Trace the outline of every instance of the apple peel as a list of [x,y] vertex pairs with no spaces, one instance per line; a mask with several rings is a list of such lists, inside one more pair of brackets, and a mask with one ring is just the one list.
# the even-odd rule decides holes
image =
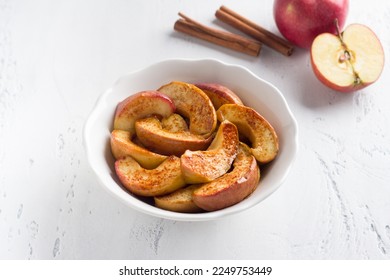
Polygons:
[[201,89],[210,99],[213,104],[215,109],[218,110],[222,105],[227,104],[239,104],[243,105],[243,103],[241,99],[230,89],[222,85],[215,83],[196,83],[195,86]]

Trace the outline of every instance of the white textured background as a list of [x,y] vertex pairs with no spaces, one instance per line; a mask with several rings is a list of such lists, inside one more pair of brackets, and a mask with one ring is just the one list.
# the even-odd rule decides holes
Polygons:
[[[259,58],[254,58],[223,49],[174,32],[173,25],[179,10],[206,24],[231,30],[215,19],[214,12],[222,3],[277,33],[272,14],[272,1],[205,1],[155,0],[151,1],[107,0],[58,1],[40,0],[0,0],[0,259],[7,259],[304,259],[390,259],[390,82],[389,78],[390,36],[390,5],[388,1],[351,0],[347,23],[358,22],[369,26],[377,33],[384,47],[387,61],[380,80],[372,86],[350,95],[333,92],[320,84],[313,75],[307,51],[297,49],[292,57],[287,58],[264,47]],[[84,123],[98,96],[124,74],[163,59],[176,58],[216,58],[229,63],[241,64],[278,87],[284,94],[300,125],[300,152],[286,183],[262,204],[244,213],[221,220],[201,223],[176,222],[150,217],[130,209],[114,199],[100,186],[88,167],[82,145],[82,131]]]

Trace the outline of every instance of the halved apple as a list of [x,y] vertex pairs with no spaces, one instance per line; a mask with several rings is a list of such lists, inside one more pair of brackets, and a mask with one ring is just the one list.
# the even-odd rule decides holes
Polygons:
[[135,122],[136,133],[139,140],[146,148],[154,152],[165,155],[173,155],[180,156],[187,150],[205,150],[210,144],[213,139],[213,135],[205,139],[203,136],[197,135],[187,131],[172,132],[163,129],[160,121],[154,117],[150,117],[148,118],[141,119]]
[[203,210],[197,206],[192,199],[192,195],[194,191],[200,187],[200,185],[189,185],[189,186],[179,189],[169,194],[161,196],[154,197],[155,205],[159,208],[176,212],[187,213],[193,213],[200,212]]
[[150,151],[136,144],[132,140],[132,136],[130,131],[118,130],[112,130],[110,142],[111,144],[111,150],[115,159],[123,158],[127,156],[131,156],[133,158],[143,167],[149,169],[155,168],[163,162],[167,157]]
[[223,121],[220,126],[214,139],[209,148],[205,151],[193,151],[187,150],[181,157],[181,168],[186,182],[192,184],[209,182],[223,175],[229,170],[234,159],[237,153],[239,141],[237,127],[229,121]]
[[166,95],[172,99],[176,107],[177,113],[189,119],[189,128],[191,133],[207,137],[211,135],[216,127],[217,122],[215,109],[210,99],[202,90],[191,84],[177,81],[170,82],[172,83],[164,85],[157,90]]
[[380,76],[384,66],[384,50],[378,38],[370,28],[360,24],[353,24],[346,27],[344,31],[338,36],[328,33],[321,34],[316,37],[311,47],[311,62],[313,70],[318,79],[325,85],[335,90],[343,92],[349,92],[361,89],[375,82]]
[[142,168],[137,161],[130,157],[120,159],[115,162],[115,167],[116,173],[123,186],[131,192],[138,195],[145,196],[157,196],[167,194],[185,186],[185,182],[180,167],[180,159],[175,156],[170,156],[156,168],[151,170]]
[[175,106],[173,102],[170,98],[163,94],[159,92],[155,91],[143,91],[130,96],[118,104],[115,114],[114,123],[114,129],[130,131],[132,135],[136,132],[134,126],[136,120],[152,115],[160,115],[165,118],[175,112]]
[[260,179],[260,172],[256,160],[252,155],[248,147],[244,144],[240,144],[239,151],[233,163],[234,167],[232,171],[220,177],[209,183],[203,185],[194,191],[192,198],[195,204],[199,207],[207,211],[213,211],[222,209],[231,206],[240,202],[252,193],[256,188]]
[[251,152],[260,163],[265,163],[269,162],[275,158],[279,149],[279,144],[277,135],[274,129],[268,121],[256,111],[252,108],[237,104],[225,104],[218,109],[217,114],[218,120],[221,121],[228,120],[236,125],[240,134],[243,134],[251,143]]
[[195,83],[195,86],[199,88],[204,92],[205,92],[212,102],[216,110],[221,106],[224,104],[239,104],[243,105],[242,101],[233,91],[226,87],[220,84],[214,83]]

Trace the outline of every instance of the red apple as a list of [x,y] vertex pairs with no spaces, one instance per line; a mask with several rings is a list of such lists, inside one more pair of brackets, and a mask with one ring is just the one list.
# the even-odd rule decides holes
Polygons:
[[334,24],[334,20],[337,19],[339,23],[340,28],[343,28],[347,16],[349,5],[349,0],[274,0],[274,18],[277,26],[282,35],[293,44],[303,48],[309,48],[317,35],[327,32],[334,34],[338,34]]
[[352,92],[363,88],[371,84],[377,80],[381,74],[384,64],[384,50],[379,40],[372,30],[365,26],[360,24],[348,25],[345,30],[337,35],[326,33],[317,36],[314,41],[311,48],[311,62],[314,73],[321,82],[332,89],[343,92]]

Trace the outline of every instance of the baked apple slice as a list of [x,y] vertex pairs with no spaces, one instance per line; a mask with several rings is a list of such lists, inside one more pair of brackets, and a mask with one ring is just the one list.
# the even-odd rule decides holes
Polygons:
[[221,121],[228,120],[236,125],[240,134],[244,135],[251,143],[251,152],[260,163],[265,163],[269,162],[275,158],[279,149],[279,144],[277,135],[274,129],[268,121],[256,111],[252,108],[237,104],[225,104],[218,109],[217,114],[218,120]]
[[187,213],[193,213],[200,212],[203,210],[197,206],[194,202],[192,198],[192,193],[193,195],[194,190],[198,189],[200,185],[189,185],[189,186],[179,189],[169,194],[161,196],[154,197],[155,205],[159,208],[176,212]]
[[136,121],[135,127],[138,140],[148,149],[154,152],[165,155],[173,155],[180,156],[187,150],[205,150],[210,144],[213,139],[212,135],[206,139],[202,136],[194,134],[188,131],[171,132],[163,129],[161,122],[156,117],[150,117]]
[[232,123],[228,121],[223,121],[220,125],[214,140],[206,151],[193,151],[187,150],[181,157],[181,168],[186,182],[192,184],[209,182],[225,174],[230,168],[233,161],[237,153],[239,142],[238,132],[236,126]]
[[170,98],[163,94],[159,92],[155,91],[143,91],[130,96],[119,103],[116,109],[114,121],[114,129],[130,131],[132,135],[136,132],[134,126],[136,120],[152,115],[160,115],[165,118],[175,112],[175,106],[173,102]]
[[150,197],[162,195],[170,193],[182,187],[186,184],[182,175],[180,165],[180,159],[175,156],[170,156],[156,168],[151,170],[142,168],[132,157],[128,157],[120,159],[115,162],[115,167],[116,173],[123,186],[131,192],[138,195]]
[[201,90],[194,85],[182,82],[174,81],[159,88],[158,91],[166,95],[172,99],[175,105],[177,113],[189,119],[189,128],[191,133],[207,137],[210,136],[215,129],[217,122],[215,109],[209,97]]
[[110,140],[112,153],[115,159],[123,158],[127,156],[131,156],[133,158],[143,167],[147,169],[151,169],[155,168],[163,162],[167,157],[150,151],[134,143],[132,140],[133,137],[129,131],[119,130],[113,130],[111,134],[111,138]]
[[252,193],[256,188],[260,179],[260,171],[258,167],[257,162],[247,146],[244,144],[240,144],[239,151],[233,163],[233,170],[209,183],[203,185],[194,191],[192,198],[195,204],[199,207],[207,211],[213,211],[222,209],[231,206],[240,202]]
[[214,83],[195,83],[195,86],[201,89],[210,99],[214,106],[216,110],[224,104],[239,104],[243,105],[242,101],[233,91],[226,87],[220,84]]

